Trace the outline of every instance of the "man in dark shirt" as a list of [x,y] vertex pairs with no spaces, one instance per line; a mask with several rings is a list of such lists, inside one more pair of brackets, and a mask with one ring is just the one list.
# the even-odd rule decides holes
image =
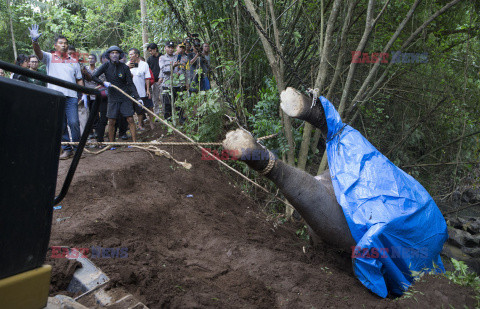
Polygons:
[[[123,52],[118,46],[111,46],[106,52],[106,56],[109,61],[100,66],[97,71],[93,74],[92,79],[96,82],[103,85],[107,88],[112,84],[118,87],[130,95],[137,100],[139,100],[139,96],[132,80],[132,76],[129,67],[119,60],[125,56]],[[109,139],[112,143],[115,138],[115,125],[117,117],[120,113],[124,117],[126,117],[128,122],[133,141],[136,142],[136,137],[135,124],[133,118],[134,111],[131,102],[124,95],[114,88],[109,88],[108,91],[108,107],[107,112]],[[102,82],[98,77],[103,74],[105,75],[106,82]]]
[[161,111],[162,102],[161,89],[160,85],[157,84],[159,77],[160,70],[159,63],[159,59],[161,55],[158,50],[158,46],[154,43],[150,43],[147,48],[151,56],[146,60],[153,74],[154,82],[151,86],[151,90],[152,98],[154,106],[154,113],[159,114]]
[[[35,71],[44,75],[47,75],[44,67],[39,67],[39,60],[37,56],[35,55],[30,55],[29,58],[30,70]],[[31,83],[43,86],[46,86],[46,83],[39,80],[37,80],[33,78],[29,78],[29,80]]]
[[[29,69],[28,68],[29,62],[27,56],[23,54],[19,54],[16,60],[15,64],[23,68]],[[29,82],[30,82],[28,78],[24,76],[17,73],[13,73],[12,79],[15,79],[23,81],[28,83]]]

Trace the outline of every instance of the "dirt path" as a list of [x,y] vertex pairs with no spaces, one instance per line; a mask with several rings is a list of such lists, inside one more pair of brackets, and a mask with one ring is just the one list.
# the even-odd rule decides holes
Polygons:
[[[381,299],[369,292],[353,275],[349,256],[325,246],[316,250],[303,249],[307,244],[295,235],[297,227],[290,223],[282,224],[268,219],[261,211],[261,207],[239,189],[232,186],[230,177],[219,170],[216,162],[201,160],[201,154],[190,147],[164,147],[178,160],[186,160],[194,165],[191,170],[185,170],[166,158],[153,158],[144,151],[124,148],[108,151],[98,156],[87,155],[80,163],[69,193],[62,203],[62,209],[54,211],[50,246],[121,248],[128,253],[128,257],[91,259],[113,280],[115,286],[122,286],[151,308],[318,308],[333,307],[397,308],[422,304],[435,307],[450,303],[455,307],[472,306],[473,300],[467,296],[472,291],[431,277],[412,298],[399,300]],[[58,183],[62,183],[69,161],[60,163]]]

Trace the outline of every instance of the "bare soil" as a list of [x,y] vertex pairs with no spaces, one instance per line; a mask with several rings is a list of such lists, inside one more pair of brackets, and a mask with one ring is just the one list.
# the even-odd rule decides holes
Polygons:
[[[416,285],[410,297],[381,299],[367,290],[353,275],[349,254],[339,252],[325,245],[314,249],[296,235],[299,225],[291,222],[281,224],[262,212],[263,206],[258,204],[233,183],[232,176],[221,171],[216,162],[201,160],[201,154],[188,146],[163,147],[178,160],[185,160],[194,166],[188,171],[165,157],[154,157],[142,150],[122,147],[96,155],[88,154],[81,160],[69,192],[60,209],[54,211],[50,246],[121,248],[127,248],[128,257],[91,258],[111,279],[114,287],[123,287],[151,308],[399,308],[416,307],[447,308],[451,305],[456,308],[474,308],[473,290],[456,285],[440,277],[426,277]],[[55,263],[51,294],[56,294],[65,287],[66,268],[49,256],[46,260]],[[58,184],[62,184],[71,160],[60,162]],[[143,136],[154,135],[148,130]]]

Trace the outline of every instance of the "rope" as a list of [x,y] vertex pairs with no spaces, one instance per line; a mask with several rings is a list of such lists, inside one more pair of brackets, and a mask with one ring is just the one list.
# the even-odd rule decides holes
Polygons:
[[[105,146],[109,145],[114,146],[193,146],[222,146],[222,142],[163,142],[159,141],[143,142],[98,142],[90,141],[85,144],[90,145]],[[256,139],[260,141],[269,139],[278,135],[276,133],[269,135]],[[61,145],[78,145],[80,142],[62,142]]]
[[157,156],[162,156],[172,160],[179,165],[180,165],[186,169],[191,169],[192,165],[192,164],[186,162],[182,162],[175,159],[169,152],[165,151],[153,146],[149,146],[148,148],[144,147],[136,146],[132,146],[132,147],[144,150],[148,152],[152,152]]
[[[196,143],[195,141],[176,128],[171,125],[166,121],[148,109],[118,87],[112,84],[110,86],[117,90],[128,98],[133,102],[142,108],[148,113],[154,117],[153,119],[157,118],[161,122],[184,138],[192,143]],[[221,160],[215,156],[206,149],[199,145],[196,145],[201,151],[207,154],[226,167],[255,186],[267,193],[272,194],[270,191],[257,183],[244,175]],[[274,197],[278,200],[288,206],[289,206],[289,203],[277,197]]]
[[318,88],[313,89],[311,88],[310,88],[306,91],[312,95],[312,103],[310,108],[313,108],[316,104],[316,100],[318,99],[319,95],[320,92]]
[[[101,146],[105,145],[116,146],[151,146],[149,145],[156,146],[193,146],[197,145],[202,146],[207,146],[211,145],[216,146],[220,146],[223,144],[220,142],[161,142],[157,141],[145,142],[100,142],[90,141],[85,144],[90,145],[96,145]],[[78,145],[80,142],[62,142],[61,145]]]
[[[158,156],[162,156],[172,160],[179,165],[180,165],[186,169],[191,169],[192,165],[192,164],[185,162],[187,161],[183,162],[177,160],[168,152],[164,150],[158,148],[154,146],[144,147],[137,146],[133,145],[132,148],[136,148],[147,151],[148,153],[152,152],[156,155]],[[94,154],[98,154],[103,152],[111,148],[111,146],[103,149],[97,152],[93,152],[86,149],[84,149],[86,152]]]
[[259,171],[260,174],[264,176],[271,172],[275,164],[276,158],[274,154],[270,151],[268,150],[269,157],[269,161],[267,165],[263,170]]

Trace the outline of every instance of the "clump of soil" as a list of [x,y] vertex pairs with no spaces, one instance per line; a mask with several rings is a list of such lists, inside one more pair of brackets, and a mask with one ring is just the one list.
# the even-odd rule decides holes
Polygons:
[[82,267],[81,263],[75,260],[71,260],[64,258],[50,258],[51,254],[48,254],[48,258],[46,260],[46,264],[52,265],[52,271],[50,287],[50,295],[53,296],[59,294],[61,294],[69,296],[73,296],[73,293],[67,292],[66,290],[69,284],[73,277],[74,272],[78,269]]
[[[216,162],[201,160],[201,153],[188,146],[176,147],[163,147],[178,160],[194,164],[191,170],[183,169],[169,159],[154,157],[141,150],[121,147],[96,155],[87,155],[80,163],[69,193],[62,203],[62,209],[54,211],[51,240],[50,245],[83,248],[101,247],[127,251],[127,256],[118,254],[90,258],[112,279],[112,287],[123,287],[150,308],[310,308],[339,307],[394,308],[415,305],[408,300],[382,299],[368,291],[354,276],[349,255],[323,245],[315,250],[294,234],[299,227],[292,223],[279,224],[262,213],[262,205],[258,205],[239,188],[234,186],[231,176],[220,171]],[[450,304],[456,307],[472,304],[471,290],[434,278],[416,285],[415,300],[433,307]],[[66,174],[70,161],[61,161],[59,172],[59,184]],[[51,292],[55,292],[61,287],[54,287]]]
[[[474,298],[473,292],[471,288],[460,286],[452,282],[445,277],[440,275],[433,275],[429,276],[425,276],[415,283],[404,296],[398,299],[398,304],[405,308],[423,307],[439,307],[443,304],[445,308],[449,307],[447,304],[451,305],[456,308],[478,308],[479,304]],[[431,304],[438,304],[434,306]]]

